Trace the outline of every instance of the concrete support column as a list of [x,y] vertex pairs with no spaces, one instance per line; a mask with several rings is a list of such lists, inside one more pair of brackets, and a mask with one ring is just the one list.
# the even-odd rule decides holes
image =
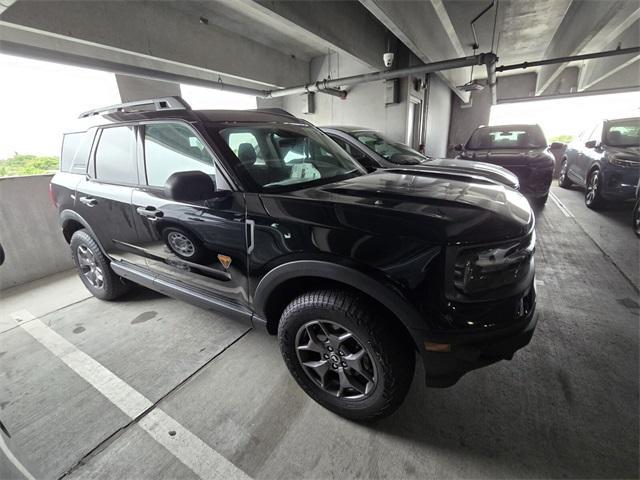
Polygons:
[[125,75],[116,74],[116,79],[122,103],[127,102],[146,99],[170,96],[181,96],[180,84],[175,83]]

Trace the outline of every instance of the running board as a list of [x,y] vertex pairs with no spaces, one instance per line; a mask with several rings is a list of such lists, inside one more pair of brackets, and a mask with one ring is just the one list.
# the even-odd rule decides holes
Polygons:
[[179,300],[181,300],[205,309],[215,311],[241,322],[252,326],[252,318],[253,314],[250,310],[223,300],[212,297],[167,280],[161,278],[155,277],[148,272],[142,269],[124,262],[118,261],[111,261],[111,269],[119,276],[150,289]]

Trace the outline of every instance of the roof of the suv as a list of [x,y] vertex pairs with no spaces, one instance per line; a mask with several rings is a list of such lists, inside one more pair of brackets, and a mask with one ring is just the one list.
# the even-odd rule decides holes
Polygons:
[[328,126],[324,126],[318,127],[323,130],[325,129],[329,129],[341,131],[345,133],[350,133],[366,131],[376,131],[373,129],[364,127],[350,126],[340,126],[326,125]]
[[[140,104],[153,105],[153,100],[110,106],[83,113],[78,121],[85,129],[94,126],[123,122],[162,119],[179,119],[187,121],[206,121],[218,123],[237,122],[282,123],[309,123],[304,120],[295,117],[283,109],[273,108],[246,110],[193,110],[184,102],[185,108],[176,107],[160,109],[144,109],[138,108]],[[169,101],[171,98],[179,99],[179,97],[168,97]]]

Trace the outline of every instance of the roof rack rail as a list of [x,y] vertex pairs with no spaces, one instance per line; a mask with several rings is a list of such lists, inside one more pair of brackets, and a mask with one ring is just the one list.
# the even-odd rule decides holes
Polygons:
[[283,115],[295,118],[297,118],[292,114],[284,109],[275,107],[273,108],[259,108],[255,111],[260,112],[278,114]]
[[118,112],[129,113],[147,111],[183,110],[191,110],[190,105],[183,99],[179,96],[166,97],[135,101],[94,109],[81,113],[78,118],[86,118],[92,116],[103,114],[118,113]]

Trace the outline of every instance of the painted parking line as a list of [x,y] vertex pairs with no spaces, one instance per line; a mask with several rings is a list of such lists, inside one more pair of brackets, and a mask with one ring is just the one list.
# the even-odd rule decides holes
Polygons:
[[248,475],[159,408],[153,408],[153,403],[105,367],[79,349],[25,310],[20,310],[10,315],[19,324],[21,328],[51,352],[133,420],[154,439],[202,479],[220,480],[233,479],[251,479]]
[[574,216],[568,209],[553,192],[549,192],[549,196],[556,205],[566,217],[570,218],[574,218]]

